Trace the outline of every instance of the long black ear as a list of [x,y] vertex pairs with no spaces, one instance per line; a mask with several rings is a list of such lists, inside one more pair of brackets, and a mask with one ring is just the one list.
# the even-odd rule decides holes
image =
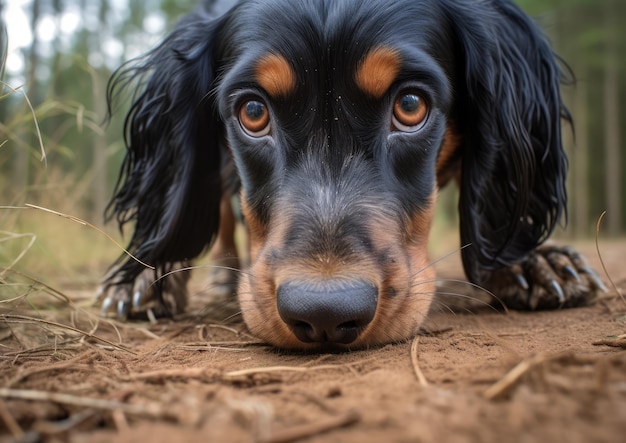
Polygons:
[[462,251],[465,270],[470,280],[480,281],[481,270],[507,266],[521,259],[549,236],[558,222],[566,216],[566,195],[565,182],[567,159],[561,143],[561,118],[572,122],[560,96],[560,82],[566,78],[561,63],[537,25],[509,0],[490,0],[479,2],[450,1],[446,11],[458,45],[458,56],[462,60],[458,67],[455,80],[460,98],[456,105],[455,118],[463,136],[462,172],[460,198],[461,237],[463,245],[471,245]]
[[[108,219],[115,217],[121,227],[130,222],[134,222],[134,231],[128,249],[143,262],[160,267],[172,262],[197,257],[212,241],[219,226],[219,203],[221,196],[220,169],[220,146],[223,136],[223,131],[212,102],[213,98],[211,93],[216,77],[215,55],[217,34],[224,18],[216,19],[204,8],[182,19],[176,28],[161,44],[146,55],[125,64],[111,78],[108,90],[109,110],[114,99],[134,88],[139,91],[133,94],[131,107],[125,121],[126,156],[122,165],[114,196],[108,207],[106,215]],[[142,265],[127,257],[121,257],[122,264],[111,278],[115,284],[131,282],[143,269]]]

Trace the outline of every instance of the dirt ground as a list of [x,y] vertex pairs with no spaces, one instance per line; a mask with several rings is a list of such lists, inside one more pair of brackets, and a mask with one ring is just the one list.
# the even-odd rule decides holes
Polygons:
[[[479,306],[450,309],[456,297],[437,300],[424,334],[413,341],[344,354],[283,354],[250,338],[240,322],[220,322],[202,309],[203,296],[194,297],[191,313],[173,322],[119,324],[98,319],[88,292],[68,291],[60,294],[33,283],[33,294],[0,304],[0,442],[301,442],[530,442],[541,441],[594,442],[623,442],[626,435],[626,304],[613,290],[591,307],[550,312],[499,312]],[[625,242],[601,244],[607,269],[623,295],[626,291]],[[441,280],[462,276],[457,256],[438,263]],[[592,263],[599,269],[595,245],[581,245]],[[457,284],[452,292],[474,296],[469,286]]]

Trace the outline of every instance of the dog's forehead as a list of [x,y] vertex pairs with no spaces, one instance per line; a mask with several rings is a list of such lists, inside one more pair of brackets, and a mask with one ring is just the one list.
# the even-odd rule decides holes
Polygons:
[[[437,12],[432,8],[418,8],[424,2],[420,0],[386,2],[363,0],[355,2],[324,0],[305,0],[296,2],[288,0],[251,1],[243,3],[232,19],[232,40],[239,48],[239,53],[247,54],[246,60],[255,80],[271,97],[284,97],[295,92],[296,86],[305,78],[310,81],[316,77],[323,81],[338,79],[349,81],[368,95],[378,98],[386,91],[398,74],[402,59],[401,47],[411,45],[426,48],[432,45],[424,39],[437,33],[424,28],[433,22],[427,18]],[[438,4],[431,1],[428,5]]]
[[[364,94],[374,98],[381,98],[395,80],[400,70],[402,62],[400,52],[395,48],[385,45],[377,45],[368,49],[357,65],[348,71],[354,73],[349,81],[354,83]],[[256,82],[273,98],[277,99],[287,97],[295,93],[298,80],[298,74],[294,68],[294,63],[285,56],[271,49],[253,60],[253,75]],[[344,77],[345,73],[338,73],[333,66],[332,71],[337,75]],[[309,71],[305,66],[304,71]],[[302,66],[302,62],[296,65]]]

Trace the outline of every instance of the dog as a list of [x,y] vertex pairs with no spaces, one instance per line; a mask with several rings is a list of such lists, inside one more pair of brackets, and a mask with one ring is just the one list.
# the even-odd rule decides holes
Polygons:
[[240,208],[249,238],[250,265],[239,273],[238,298],[244,321],[252,333],[268,343],[284,349],[352,349],[407,339],[418,332],[435,294],[435,271],[428,257],[427,245],[439,188],[452,181],[458,185],[462,261],[467,278],[515,309],[549,309],[587,304],[604,285],[575,249],[543,243],[566,216],[566,158],[561,139],[561,121],[572,121],[560,95],[560,84],[570,77],[568,68],[551,48],[540,28],[510,0],[242,0],[218,17],[213,14],[211,1],[184,18],[165,40],[145,56],[122,66],[110,80],[109,101],[137,86],[125,125],[127,152],[108,212],[121,226],[130,223],[135,227],[128,248],[138,260],[124,255],[104,281],[99,299],[104,313],[125,318],[143,314],[172,315],[185,309],[188,272],[175,272],[215,243],[213,256],[228,255],[235,264],[233,196],[239,196]]

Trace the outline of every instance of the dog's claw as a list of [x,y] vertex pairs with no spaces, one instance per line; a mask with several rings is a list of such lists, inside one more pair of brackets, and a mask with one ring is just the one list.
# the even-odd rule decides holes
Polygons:
[[521,274],[516,274],[515,277],[518,283],[524,290],[528,290],[529,288],[529,284],[525,277]]
[[550,286],[554,294],[558,297],[560,305],[561,303],[562,305],[565,301],[565,297],[566,298],[563,290],[560,284],[555,280],[551,280],[550,282]]
[[583,256],[570,247],[561,247],[550,245],[543,245],[532,252],[519,263],[493,271],[484,285],[510,308],[535,310],[552,309],[580,306],[592,301],[599,290],[606,291],[606,287],[594,270],[589,267]]
[[144,297],[144,293],[141,291],[136,291],[133,295],[132,305],[133,309],[138,310],[142,307],[145,301],[146,297]]
[[101,314],[106,316],[112,309],[114,302],[113,298],[107,297],[103,300],[101,308]]
[[131,304],[122,300],[119,300],[117,306],[117,314],[118,318],[122,320],[126,320],[127,319],[130,312]]
[[571,277],[578,282],[581,282],[581,279],[578,273],[574,268],[568,265],[563,267],[563,272]]
[[582,270],[582,272],[583,272],[588,276],[596,287],[596,288],[605,293],[609,292],[606,286],[594,270],[588,267],[587,267]]
[[[185,261],[170,264],[165,270],[160,270],[157,276],[154,270],[150,269],[141,272],[131,283],[118,283],[105,280],[98,290],[97,298],[101,304],[101,312],[102,316],[115,317],[120,320],[137,319],[145,320],[146,316],[156,318],[174,315],[183,312],[187,303],[187,293],[186,286],[189,279],[189,272],[165,272],[167,271],[180,270],[188,267]],[[154,289],[155,278],[159,278],[161,293]],[[117,270],[115,268],[111,272],[113,276]],[[152,314],[147,314],[149,309]],[[110,276],[106,279],[111,280]]]

